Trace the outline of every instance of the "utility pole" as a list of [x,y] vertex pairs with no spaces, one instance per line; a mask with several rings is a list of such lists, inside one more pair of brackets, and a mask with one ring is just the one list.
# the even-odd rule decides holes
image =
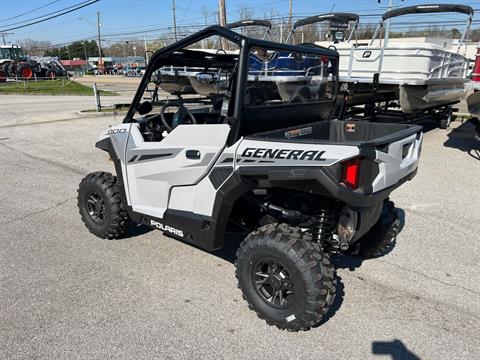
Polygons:
[[4,32],[0,33],[2,35],[3,41],[3,45],[6,45],[5,35],[11,35],[15,33],[12,32]]
[[293,0],[290,0],[289,7],[289,14],[288,27],[288,31],[290,32],[292,28],[292,22],[293,6]]
[[[226,27],[227,22],[226,19],[226,13],[225,0],[219,0],[219,22],[220,26],[225,27]],[[228,44],[226,39],[222,37],[221,40],[222,49],[227,50],[228,48]]]
[[100,70],[101,66],[102,68],[104,67],[102,55],[101,46],[101,39],[100,26],[101,28],[100,19],[100,12],[97,12],[97,23],[98,41],[98,46],[99,56],[98,69]]
[[84,55],[86,61],[88,59],[87,55],[86,44],[85,46],[85,41],[82,41],[83,46],[84,50]]
[[144,33],[144,41],[145,57],[145,65],[147,65],[149,60],[148,57],[148,50],[147,45],[146,36]]
[[280,37],[279,42],[282,43],[283,43],[283,21],[281,18],[280,23]]
[[174,40],[177,41],[177,32],[176,17],[176,13],[175,0],[172,0],[172,4],[173,18],[174,36]]

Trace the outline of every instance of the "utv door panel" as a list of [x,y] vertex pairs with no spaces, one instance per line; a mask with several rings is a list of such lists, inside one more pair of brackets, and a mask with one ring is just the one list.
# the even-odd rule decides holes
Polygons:
[[133,125],[129,137],[126,152],[128,187],[132,207],[134,211],[160,218],[162,218],[167,207],[172,186],[180,186],[193,185],[199,182],[208,172],[223,149],[230,129],[229,125],[221,124],[204,124],[200,125],[181,125],[172,130],[161,142],[145,142],[138,128]]

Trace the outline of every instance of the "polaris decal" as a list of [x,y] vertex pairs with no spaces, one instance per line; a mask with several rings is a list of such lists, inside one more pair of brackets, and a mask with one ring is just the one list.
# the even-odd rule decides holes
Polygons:
[[172,234],[183,238],[184,236],[183,231],[169,226],[153,220],[150,220],[150,225],[162,231],[164,231],[168,232]]
[[253,148],[252,148],[246,148],[240,156],[250,158],[274,159],[297,160],[325,161],[327,159],[322,156],[325,154],[325,151],[311,150],[302,150],[280,149]]

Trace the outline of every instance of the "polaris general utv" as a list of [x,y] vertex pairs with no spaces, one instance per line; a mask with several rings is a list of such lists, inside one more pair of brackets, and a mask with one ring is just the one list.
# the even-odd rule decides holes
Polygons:
[[[111,239],[121,237],[130,220],[161,230],[164,234],[210,251],[221,248],[234,233],[247,234],[237,251],[236,276],[245,299],[259,317],[282,329],[304,330],[319,323],[334,300],[336,285],[335,271],[329,259],[331,254],[358,253],[371,256],[395,236],[396,216],[388,196],[396,188],[415,175],[422,141],[421,127],[414,125],[373,123],[352,119],[340,121],[331,118],[337,97],[338,53],[308,44],[295,46],[249,38],[214,25],[153,54],[130,108],[122,124],[109,128],[95,145],[108,153],[115,166],[116,176],[105,172],[95,172],[85,177],[80,184],[78,198],[80,213],[87,228],[98,237]],[[226,50],[201,49],[219,35]],[[200,95],[191,84],[203,85]]]

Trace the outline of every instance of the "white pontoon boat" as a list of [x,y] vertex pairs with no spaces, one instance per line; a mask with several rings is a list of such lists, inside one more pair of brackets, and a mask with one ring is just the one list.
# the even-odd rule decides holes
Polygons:
[[[341,83],[346,83],[352,87],[360,87],[378,82],[378,91],[392,91],[404,113],[413,113],[441,106],[455,103],[465,96],[469,61],[466,57],[459,53],[468,33],[474,12],[471,7],[463,5],[439,4],[420,5],[401,8],[386,12],[382,18],[369,45],[365,46],[358,46],[350,40],[344,43],[334,44],[340,55],[339,74]],[[414,43],[409,43],[390,45],[384,41],[388,38],[386,33],[382,43],[381,34],[385,20],[408,14],[437,13],[440,12],[454,12],[466,14],[468,18],[463,35],[458,45],[456,52],[447,50],[439,45],[426,43],[422,44]],[[380,45],[374,46],[376,39],[380,33]],[[378,78],[374,79],[374,74],[378,74]]]

